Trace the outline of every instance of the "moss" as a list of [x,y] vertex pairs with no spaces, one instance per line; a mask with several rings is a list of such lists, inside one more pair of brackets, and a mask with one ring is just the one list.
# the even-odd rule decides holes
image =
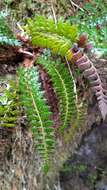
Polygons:
[[80,106],[82,105],[78,106],[78,114],[76,118],[75,117],[73,121],[72,119],[71,127],[64,133],[64,141],[65,143],[69,143],[69,142],[73,141],[74,138],[75,140],[76,135],[77,137],[79,133],[80,135],[81,137],[81,135],[85,129],[85,125],[84,122],[86,118],[85,119],[87,107],[86,105],[82,106]]
[[62,172],[66,173],[70,173],[68,172],[73,173],[78,173],[85,172],[87,168],[88,167],[84,164],[78,164],[76,165],[64,165],[62,169]]
[[95,185],[97,180],[97,174],[98,176],[97,171],[95,171],[89,175],[87,180],[91,185]]

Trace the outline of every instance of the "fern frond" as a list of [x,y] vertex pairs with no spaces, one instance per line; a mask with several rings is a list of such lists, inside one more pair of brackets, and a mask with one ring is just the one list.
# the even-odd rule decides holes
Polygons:
[[4,95],[0,96],[0,126],[5,127],[15,127],[16,125],[19,113],[18,107],[19,105],[17,93],[17,91],[14,84],[12,84],[9,88],[9,89],[4,92]]
[[66,56],[68,59],[69,61],[72,57],[72,52],[70,51],[70,47],[71,49],[73,43],[76,41],[77,37],[77,27],[73,25],[72,27],[68,22],[64,22],[61,20],[60,19],[56,25],[52,19],[46,19],[45,17],[41,16],[36,16],[33,20],[31,19],[28,20],[28,24],[24,27],[27,32],[31,37],[33,45],[36,45],[45,48],[50,48],[54,54],[55,53],[56,53],[62,56]]
[[28,69],[26,68],[22,68],[22,66],[19,70],[18,75],[19,73],[19,86],[21,94],[21,100],[22,104],[25,108],[25,110],[27,114],[28,119],[31,125],[33,134],[34,134],[36,146],[42,158],[46,163],[49,161],[50,153],[52,153],[54,149],[54,135],[52,125],[53,125],[53,121],[50,120],[51,113],[49,110],[49,108],[43,96],[43,92],[42,92],[40,83],[39,82],[39,73],[37,69],[38,68],[33,67]]
[[88,79],[88,80],[90,84],[92,92],[93,91],[97,98],[99,109],[101,113],[103,120],[105,120],[107,116],[107,95],[105,93],[106,90],[103,87],[102,82],[100,78],[99,74],[92,61],[88,58],[86,54],[82,54],[82,52],[78,49],[74,55],[73,59],[75,59],[75,62],[77,66],[83,74],[86,79]]
[[43,65],[43,66],[46,70],[50,76],[51,80],[52,80],[53,86],[58,96],[59,100],[59,104],[60,116],[61,125],[60,129],[62,130],[62,133],[66,127],[71,124],[71,120],[74,116],[75,118],[77,113],[76,99],[76,95],[74,91],[74,83],[73,78],[69,73],[68,69],[65,66],[60,60],[54,61],[52,61],[46,57],[41,57],[37,60],[37,64]]
[[68,39],[72,41],[71,42],[75,40],[77,37],[77,26],[73,25],[72,25],[68,22],[67,21],[65,22],[61,19],[58,20],[57,24],[55,24],[54,20],[50,18],[48,19],[44,16],[39,16],[41,15],[37,16],[32,20],[33,19],[28,19],[28,24],[31,28],[32,31],[36,31],[41,32],[47,33],[45,32],[52,34],[58,34],[59,36],[63,36]]
[[5,19],[5,16],[4,18],[1,14],[0,17],[0,45],[7,45],[16,46],[20,45],[20,43],[14,36]]

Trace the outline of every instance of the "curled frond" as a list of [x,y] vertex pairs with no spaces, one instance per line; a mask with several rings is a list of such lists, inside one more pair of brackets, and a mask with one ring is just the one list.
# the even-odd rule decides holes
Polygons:
[[103,87],[102,82],[101,80],[98,72],[94,65],[89,59],[86,55],[81,53],[79,49],[74,55],[75,62],[77,66],[83,74],[85,78],[87,78],[90,84],[91,88],[91,89],[95,94],[97,98],[98,104],[98,105],[103,119],[104,121],[107,116],[107,95],[105,93],[106,90]]

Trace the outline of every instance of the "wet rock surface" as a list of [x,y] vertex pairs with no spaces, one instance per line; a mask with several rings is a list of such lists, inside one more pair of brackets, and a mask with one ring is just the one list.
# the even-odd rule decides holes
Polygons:
[[106,190],[107,188],[107,124],[102,122],[99,126],[93,125],[90,131],[84,136],[80,146],[75,152],[73,156],[67,160],[64,165],[61,172],[60,173],[60,178],[62,189],[63,190]]

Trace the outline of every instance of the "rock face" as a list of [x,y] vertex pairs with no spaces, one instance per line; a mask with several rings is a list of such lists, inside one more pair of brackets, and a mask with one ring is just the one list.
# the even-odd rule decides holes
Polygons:
[[92,189],[101,190],[106,190],[107,186],[107,124],[103,123],[102,122],[99,126],[95,125],[93,125],[91,129],[82,140],[80,147],[76,150],[73,156],[66,162],[65,163],[63,168],[60,174],[61,185],[63,190],[94,190]]

